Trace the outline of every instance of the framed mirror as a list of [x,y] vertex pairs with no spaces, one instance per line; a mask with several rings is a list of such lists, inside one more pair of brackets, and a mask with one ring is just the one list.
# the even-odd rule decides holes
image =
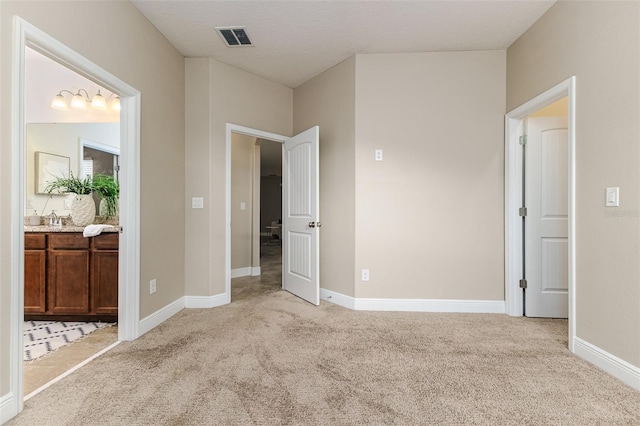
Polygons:
[[36,184],[35,191],[36,194],[47,194],[46,190],[47,186],[57,178],[69,177],[70,173],[70,157],[67,157],[49,153],[37,151],[35,154],[35,180]]

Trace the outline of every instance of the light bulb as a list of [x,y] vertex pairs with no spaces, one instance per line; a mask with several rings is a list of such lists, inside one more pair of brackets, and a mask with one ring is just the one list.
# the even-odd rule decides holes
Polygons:
[[91,104],[92,108],[102,110],[106,110],[106,101],[104,97],[100,94],[100,90],[98,90],[98,92],[92,99]]
[[87,107],[87,102],[83,96],[78,92],[72,99],[71,102],[71,107],[75,109],[81,109],[85,110]]
[[58,110],[66,110],[67,108],[66,100],[65,99],[61,93],[57,94],[52,100],[51,104],[51,108]]
[[120,97],[118,96],[116,96],[112,102],[111,106],[113,110],[115,110],[120,111],[121,109]]

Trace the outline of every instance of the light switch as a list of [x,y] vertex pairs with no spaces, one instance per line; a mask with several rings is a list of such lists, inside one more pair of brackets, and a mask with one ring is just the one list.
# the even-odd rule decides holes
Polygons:
[[381,149],[376,149],[375,152],[375,160],[378,161],[382,161],[383,159],[383,150]]
[[201,197],[193,197],[192,200],[192,208],[197,209],[202,209],[203,207],[203,198]]
[[608,187],[610,188],[606,188],[606,204],[604,204],[608,207],[618,207],[619,205],[619,187]]
[[241,211],[245,211],[246,209],[246,204],[245,202],[241,202],[240,205],[240,209]]

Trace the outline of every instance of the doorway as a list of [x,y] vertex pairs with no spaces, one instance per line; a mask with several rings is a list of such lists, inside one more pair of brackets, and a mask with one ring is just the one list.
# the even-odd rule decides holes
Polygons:
[[125,232],[120,234],[118,283],[118,340],[133,340],[138,336],[139,318],[139,210],[139,157],[140,92],[91,62],[17,16],[14,20],[15,27],[12,87],[16,89],[12,96],[12,165],[11,176],[14,183],[11,192],[11,251],[14,255],[10,266],[12,279],[10,285],[12,297],[10,315],[13,320],[10,335],[10,369],[9,386],[14,399],[6,404],[15,414],[23,410],[23,371],[22,364],[24,301],[24,226],[26,192],[25,185],[26,143],[25,98],[25,54],[28,47],[61,64],[121,97],[121,119],[120,138],[122,142],[121,207],[120,223]]
[[231,277],[233,281],[232,290],[233,298],[240,295],[255,294],[257,290],[267,291],[275,287],[282,288],[282,246],[280,236],[282,220],[282,143],[249,135],[232,132],[231,139]]
[[[319,218],[319,128],[316,126],[293,137],[288,137],[228,123],[226,127],[226,189],[225,204],[226,208],[225,223],[225,303],[231,303],[231,251],[232,207],[231,191],[232,173],[232,141],[234,133],[277,142],[283,144],[283,173],[282,234],[283,251],[282,284],[284,289],[313,304],[319,305],[319,229],[321,225]],[[259,229],[254,235],[253,241],[259,241]]]
[[575,83],[575,76],[550,89],[507,114],[505,121],[505,292],[506,310],[509,315],[521,317],[524,313],[524,304],[525,294],[520,285],[526,273],[526,267],[522,253],[525,246],[525,234],[523,226],[523,208],[524,192],[523,177],[524,173],[521,147],[520,143],[525,131],[525,118],[563,98],[567,97],[567,122],[566,139],[567,143],[566,160],[566,227],[567,231],[566,248],[566,272],[568,307],[568,337],[570,351],[574,352],[575,330],[575,301],[576,293],[575,270],[576,261],[575,256]]

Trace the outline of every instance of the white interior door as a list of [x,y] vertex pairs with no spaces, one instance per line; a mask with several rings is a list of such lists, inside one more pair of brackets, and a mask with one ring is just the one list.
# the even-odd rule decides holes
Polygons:
[[562,117],[537,117],[527,119],[526,124],[527,143],[525,149],[525,204],[527,211],[525,222],[525,276],[527,283],[525,294],[525,316],[537,317],[568,318],[568,142],[567,119]]
[[314,304],[319,306],[319,181],[318,154],[319,128],[316,126],[291,138],[284,143],[283,164],[283,288],[288,291]]

